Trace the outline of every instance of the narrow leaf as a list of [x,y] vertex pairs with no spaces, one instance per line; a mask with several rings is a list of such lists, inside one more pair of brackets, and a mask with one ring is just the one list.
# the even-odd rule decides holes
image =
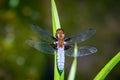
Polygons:
[[77,43],[75,43],[74,54],[75,56],[71,67],[69,75],[68,80],[75,80],[76,71],[77,65],[77,57],[76,57],[78,52]]
[[120,60],[120,52],[118,52],[116,56],[111,59],[105,66],[98,74],[94,79],[95,80],[105,80],[105,77],[109,74],[107,73],[111,73],[110,72]]
[[[56,5],[54,0],[51,0],[51,4],[52,12],[52,19],[53,33],[55,37],[56,30],[59,28],[60,28],[60,24],[57,10]],[[60,74],[57,67],[56,57],[56,53],[55,51],[54,62],[54,80],[64,80],[64,69],[62,73],[63,74]]]

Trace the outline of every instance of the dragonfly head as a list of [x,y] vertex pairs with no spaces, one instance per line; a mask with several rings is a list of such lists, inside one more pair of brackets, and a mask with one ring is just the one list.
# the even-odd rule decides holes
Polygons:
[[57,29],[56,34],[56,36],[60,39],[64,39],[65,36],[64,31],[63,29]]

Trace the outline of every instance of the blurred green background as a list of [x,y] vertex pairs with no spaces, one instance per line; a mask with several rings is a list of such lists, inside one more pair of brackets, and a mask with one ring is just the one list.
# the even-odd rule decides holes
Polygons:
[[[50,0],[0,0],[0,80],[53,80],[54,60],[54,56],[52,55],[43,54],[35,49],[26,44],[26,40],[31,37],[37,37],[34,33],[29,26],[32,22],[38,25],[47,31],[52,32],[51,9],[51,5]],[[93,45],[98,48],[98,52],[95,54],[83,57],[79,57],[78,60],[77,71],[75,80],[92,80],[97,74],[104,66],[120,49],[120,0],[101,0],[97,1],[93,0],[55,0],[56,2],[61,24],[66,34],[66,36],[69,35],[76,34],[85,30],[92,27],[96,29],[96,34],[92,37],[86,41],[82,43],[79,44],[82,45]],[[120,64],[118,64],[110,73],[106,78],[106,80],[120,80]],[[73,58],[67,57],[66,56],[65,71],[65,80],[67,79],[69,71]]]

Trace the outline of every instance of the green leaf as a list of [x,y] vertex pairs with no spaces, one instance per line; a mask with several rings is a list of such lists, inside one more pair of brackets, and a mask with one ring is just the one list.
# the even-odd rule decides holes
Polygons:
[[105,80],[105,77],[109,74],[107,73],[111,73],[110,72],[120,60],[120,52],[118,52],[116,56],[111,59],[105,66],[98,74],[94,79],[95,80]]
[[76,56],[78,52],[77,43],[75,43],[74,54],[75,56],[71,67],[69,75],[68,80],[75,80],[76,71],[77,65],[77,57]]
[[[57,10],[56,5],[54,1],[55,0],[51,0],[51,4],[52,8],[51,6],[52,10],[52,19],[53,33],[55,37],[56,30],[59,28],[60,28],[60,24]],[[60,74],[57,67],[56,58],[56,53],[55,51],[54,62],[54,80],[64,80],[64,69],[63,72]]]
[[57,29],[60,28],[60,23],[57,10],[56,5],[54,0],[51,0],[52,12],[52,19],[53,31],[54,35],[55,34]]

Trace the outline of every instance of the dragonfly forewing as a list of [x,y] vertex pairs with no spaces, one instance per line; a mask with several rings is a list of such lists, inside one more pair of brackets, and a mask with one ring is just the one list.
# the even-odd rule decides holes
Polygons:
[[70,36],[71,37],[65,38],[68,39],[70,38],[70,40],[66,43],[71,44],[72,44],[76,42],[78,43],[86,40],[92,36],[94,33],[95,35],[96,30],[91,28],[87,30],[78,34]]
[[[78,54],[77,52],[77,57],[82,56],[84,56],[92,54],[97,52],[97,49],[95,47],[91,46],[82,46],[78,47],[78,52],[77,50]],[[75,57],[74,51],[74,47],[72,46],[70,49],[66,50],[65,55],[72,57]]]
[[29,39],[26,41],[28,44],[29,45],[32,47],[33,47],[38,50],[44,53],[50,54],[54,54],[54,50],[50,45],[49,43],[44,42],[31,39]]
[[53,43],[54,41],[52,37],[52,34],[48,33],[49,32],[45,31],[38,26],[34,24],[31,24],[30,26],[35,33],[42,39],[48,42]]

